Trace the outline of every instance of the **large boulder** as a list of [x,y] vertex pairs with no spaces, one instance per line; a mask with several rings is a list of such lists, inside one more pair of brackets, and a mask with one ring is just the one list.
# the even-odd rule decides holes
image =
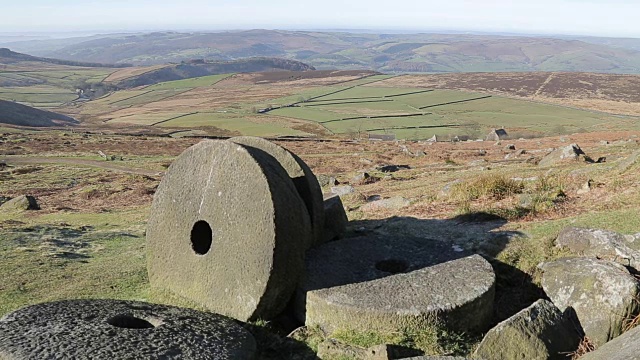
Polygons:
[[577,349],[582,337],[576,329],[569,316],[564,314],[548,300],[538,300],[533,304],[497,325],[486,334],[474,354],[475,358],[490,360],[535,359],[567,359],[567,354]]
[[634,249],[640,245],[640,241],[636,241],[636,236],[625,236],[612,231],[596,229],[592,229],[573,227],[567,227],[561,231],[556,240],[556,246],[563,248],[573,254],[583,256],[591,256],[618,262],[622,264],[636,268],[640,265],[640,251]]
[[9,200],[5,202],[0,206],[0,210],[4,212],[12,212],[32,210],[39,210],[40,208],[35,197],[28,195],[21,195]]
[[35,305],[18,310],[0,319],[0,358],[8,360],[29,359],[139,359],[146,358],[244,360],[253,358],[256,350],[255,340],[250,333],[234,321],[221,315],[174,307],[140,302],[113,300],[66,300]]
[[589,258],[567,258],[547,263],[542,266],[543,273],[542,284],[544,291],[554,304],[562,311],[572,308],[575,312],[586,335],[596,346],[601,345],[621,334],[626,320],[636,315],[640,309],[640,305],[637,300],[640,296],[640,287],[636,279],[622,266],[612,262]]
[[551,166],[559,163],[575,161],[587,161],[589,158],[585,154],[583,150],[576,144],[572,144],[567,146],[556,149],[541,159],[538,165],[541,166]]
[[636,360],[640,359],[640,327],[637,327],[628,331],[607,343],[602,345],[596,350],[580,357],[580,360]]
[[324,241],[322,234],[324,223],[323,197],[321,188],[316,177],[306,163],[294,154],[283,148],[262,138],[246,136],[230,138],[230,141],[247,146],[259,149],[274,157],[287,172],[297,190],[307,209],[311,222],[313,238],[309,239],[308,247],[316,245]]
[[146,232],[149,281],[152,287],[169,291],[216,312],[242,320],[272,318],[283,310],[294,291],[304,267],[304,253],[312,233],[307,210],[288,174],[274,158],[261,150],[227,141],[204,141],[186,150],[173,163],[162,180],[154,197]]
[[485,330],[492,316],[495,278],[491,265],[479,255],[468,256],[459,247],[436,240],[374,236],[354,238],[328,243],[307,252],[306,278],[300,287],[296,307],[298,318],[308,326],[317,325],[329,333],[339,329],[362,331],[393,331],[401,329],[438,325],[457,331]]

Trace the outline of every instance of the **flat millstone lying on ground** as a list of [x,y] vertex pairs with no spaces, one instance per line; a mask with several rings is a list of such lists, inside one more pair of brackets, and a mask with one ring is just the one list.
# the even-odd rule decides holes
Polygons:
[[415,328],[438,324],[455,331],[483,330],[487,327],[492,316],[495,278],[491,265],[479,255],[468,256],[457,247],[436,240],[412,238],[374,237],[359,237],[328,243],[307,252],[307,277],[300,287],[296,303],[297,316],[308,326],[318,325],[329,333],[340,328],[367,331],[391,331],[406,328]]
[[321,188],[316,177],[304,161],[294,154],[283,148],[262,138],[256,137],[244,136],[229,139],[230,141],[262,150],[274,157],[287,172],[291,179],[306,207],[310,217],[313,235],[313,239],[309,239],[309,247],[323,242],[323,237],[322,235],[324,223],[323,197]]
[[148,273],[151,287],[167,290],[193,301],[215,312],[241,320],[258,319],[269,319],[281,312],[294,292],[304,265],[305,240],[311,238],[310,221],[305,207],[287,173],[275,159],[261,150],[226,141],[204,141],[188,149],[175,160],[164,177],[155,195],[147,228]]
[[241,360],[252,359],[256,350],[256,344],[252,335],[234,321],[221,315],[168,306],[138,302],[111,300],[68,300],[35,305],[18,310],[0,319],[0,358],[5,359],[140,359],[144,358],[181,359],[200,359]]

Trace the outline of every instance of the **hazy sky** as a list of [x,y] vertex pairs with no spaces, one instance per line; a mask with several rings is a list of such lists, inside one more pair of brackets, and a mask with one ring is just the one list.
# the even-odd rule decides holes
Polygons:
[[98,0],[0,0],[0,32],[55,31],[155,30],[182,29],[205,30],[265,28],[276,29],[323,29],[454,30],[464,30],[533,33],[577,34],[640,37],[640,0],[634,0],[438,0],[324,0],[318,1],[260,0]]

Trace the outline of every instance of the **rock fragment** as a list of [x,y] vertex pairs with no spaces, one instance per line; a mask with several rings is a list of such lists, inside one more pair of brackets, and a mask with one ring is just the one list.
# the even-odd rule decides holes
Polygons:
[[538,300],[538,301],[497,325],[486,334],[474,354],[474,358],[490,360],[535,359],[567,359],[567,353],[576,350],[581,340],[581,336],[575,329],[574,325],[569,317],[564,315],[550,302],[546,300]]
[[0,210],[4,212],[12,212],[32,210],[39,210],[40,208],[35,197],[28,195],[21,195],[9,200],[5,202],[0,206]]

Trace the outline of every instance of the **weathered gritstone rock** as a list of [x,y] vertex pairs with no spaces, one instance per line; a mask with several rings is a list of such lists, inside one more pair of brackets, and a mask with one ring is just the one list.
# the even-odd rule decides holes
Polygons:
[[640,327],[637,327],[628,331],[616,338],[598,348],[594,351],[586,354],[579,359],[582,360],[636,360],[640,359]]
[[565,147],[562,147],[554,150],[543,158],[540,161],[538,165],[541,166],[550,166],[559,163],[569,161],[576,161],[580,160],[587,161],[587,158],[583,150],[576,144],[572,144]]
[[563,315],[552,303],[546,300],[539,300],[530,306],[497,325],[487,333],[474,354],[474,358],[489,360],[536,359],[567,359],[567,353],[577,350],[581,337],[568,316]]
[[295,289],[304,266],[305,239],[311,238],[310,222],[305,207],[287,173],[274,158],[261,150],[225,141],[204,141],[188,149],[176,159],[167,172],[155,194],[147,229],[148,273],[152,287],[168,290],[193,301],[213,311],[242,320],[273,317],[283,309]]
[[112,300],[67,300],[36,305],[20,309],[0,319],[0,358],[8,360],[19,359],[141,359],[145,358],[180,359],[200,359],[241,360],[252,359],[256,350],[256,344],[251,334],[232,320],[221,315],[168,306],[139,302]]
[[542,280],[543,289],[552,302],[563,312],[569,307],[573,308],[587,337],[598,346],[603,344],[621,334],[626,320],[636,315],[640,309],[640,305],[637,300],[640,296],[640,289],[637,280],[621,265],[607,261],[588,258],[572,258],[559,260],[545,264],[541,267],[544,272]]
[[313,236],[308,243],[308,248],[321,243],[323,238],[322,234],[324,223],[323,198],[322,190],[316,177],[306,163],[294,154],[283,148],[262,138],[256,137],[244,136],[229,139],[230,141],[247,146],[259,149],[274,157],[287,172],[304,203],[310,216]]
[[436,240],[412,238],[378,237],[361,237],[325,244],[308,252],[306,278],[300,287],[297,300],[297,316],[309,326],[318,325],[329,332],[339,329],[348,329],[364,331],[384,331],[433,325],[437,323],[453,330],[483,330],[491,320],[495,278],[491,265],[479,255],[466,257],[460,248]]
[[618,263],[638,269],[640,265],[640,251],[633,249],[640,245],[640,241],[636,241],[636,237],[622,235],[612,231],[571,227],[567,227],[561,231],[556,240],[556,246],[569,250],[573,254],[584,256],[592,256],[618,262]]
[[325,221],[323,233],[324,238],[322,242],[326,242],[339,239],[345,234],[348,222],[348,218],[345,212],[343,204],[339,196],[335,195],[329,195],[329,197],[324,200],[324,221]]
[[31,210],[39,210],[40,208],[36,200],[33,196],[25,195],[20,196],[16,197],[5,202],[0,206],[0,210],[4,212],[11,212]]

